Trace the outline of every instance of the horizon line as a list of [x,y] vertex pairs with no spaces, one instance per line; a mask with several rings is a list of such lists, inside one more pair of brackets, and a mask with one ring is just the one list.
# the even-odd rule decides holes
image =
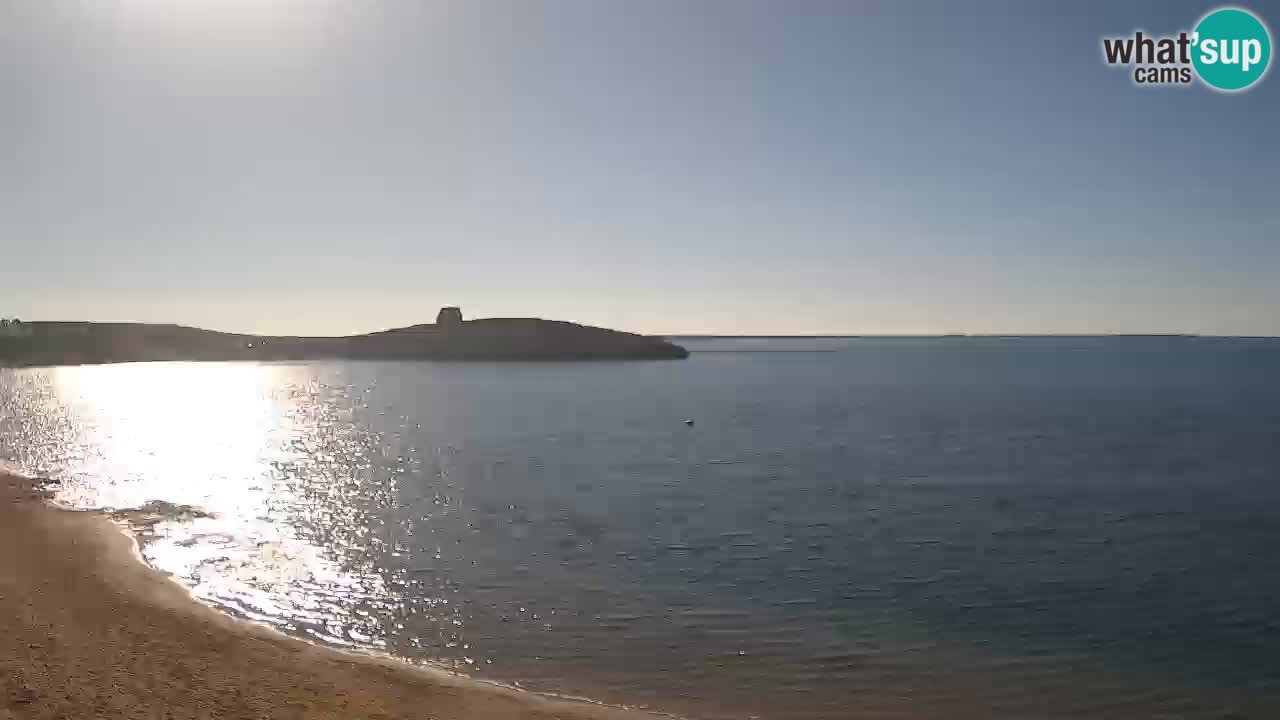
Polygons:
[[[730,339],[781,340],[860,339],[1021,339],[1084,338],[1249,339],[1271,340],[1280,339],[1280,335],[1149,332],[1067,332],[883,333],[838,332],[816,333],[688,333],[640,332],[602,326],[595,327],[657,338],[679,338],[695,340]],[[172,326],[231,335],[270,337],[295,337],[277,333],[250,332],[214,329],[180,322],[156,322],[121,320],[20,320],[23,325],[52,324],[149,325],[158,326]],[[348,337],[433,324],[428,322],[408,326],[378,329],[343,335],[312,335],[296,337]],[[499,317],[469,318],[466,322],[478,320],[547,319],[507,316]],[[550,321],[586,325],[570,320]]]
[[865,338],[869,339],[888,338],[920,339],[967,338],[982,339],[1064,338],[1170,338],[1193,339],[1280,339],[1280,335],[1261,335],[1194,333],[1150,333],[1128,332],[1096,333],[1067,333],[1041,332],[1037,333],[847,333],[795,334],[736,334],[676,333],[660,334],[656,336],[670,338],[703,339],[852,339]]

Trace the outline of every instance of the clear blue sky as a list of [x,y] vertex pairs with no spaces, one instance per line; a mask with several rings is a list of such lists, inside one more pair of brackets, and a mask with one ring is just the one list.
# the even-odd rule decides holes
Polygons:
[[[655,0],[556,2],[264,0],[0,0],[0,313],[34,319],[171,321],[229,330],[334,334],[431,320],[439,304],[461,304],[469,316],[543,316],[650,332],[798,333],[1171,332],[1280,335],[1280,77],[1274,71],[1254,90],[1230,96],[1195,87],[1140,88],[1101,60],[1101,36],[1186,30],[1216,2],[777,2]],[[1244,3],[1277,30],[1280,2]]]

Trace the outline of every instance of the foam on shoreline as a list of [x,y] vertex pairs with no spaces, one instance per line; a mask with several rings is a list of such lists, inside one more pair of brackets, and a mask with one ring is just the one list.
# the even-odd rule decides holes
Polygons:
[[94,716],[109,708],[113,717],[147,716],[162,709],[174,718],[242,716],[301,717],[561,718],[579,720],[626,720],[660,716],[574,698],[538,694],[370,652],[335,649],[225,614],[196,600],[185,586],[146,564],[135,539],[103,514],[75,511],[53,505],[33,481],[0,468],[0,598],[0,612],[7,626],[0,634],[0,667],[10,679],[4,691],[34,711],[33,717]]

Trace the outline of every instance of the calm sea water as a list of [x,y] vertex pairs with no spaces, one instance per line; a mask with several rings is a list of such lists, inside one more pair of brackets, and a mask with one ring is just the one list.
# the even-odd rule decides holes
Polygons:
[[146,530],[145,557],[230,612],[325,642],[380,650],[521,686],[711,718],[1263,718],[1280,714],[1280,342],[1259,340],[942,338],[797,341],[691,341],[688,361],[602,364],[145,364],[0,372],[0,460],[25,471],[61,479],[60,500],[81,508],[142,509],[121,515]]

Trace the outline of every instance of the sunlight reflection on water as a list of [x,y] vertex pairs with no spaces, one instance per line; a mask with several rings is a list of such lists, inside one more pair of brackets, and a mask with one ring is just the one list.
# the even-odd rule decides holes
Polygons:
[[[317,545],[302,528],[327,525],[333,538],[366,531],[347,516],[354,511],[352,496],[366,492],[368,462],[361,459],[374,443],[351,423],[346,385],[323,384],[314,373],[293,366],[156,363],[55,369],[44,374],[42,415],[63,418],[64,445],[77,449],[75,462],[63,467],[58,501],[75,507],[114,509],[143,508],[161,513],[159,517],[125,514],[136,522],[146,520],[143,553],[150,563],[184,581],[196,596],[248,617],[338,644],[385,648],[380,620],[373,619],[371,610],[385,611],[391,602],[379,569],[353,565],[332,547]],[[184,505],[200,511],[200,517],[179,517]]]

